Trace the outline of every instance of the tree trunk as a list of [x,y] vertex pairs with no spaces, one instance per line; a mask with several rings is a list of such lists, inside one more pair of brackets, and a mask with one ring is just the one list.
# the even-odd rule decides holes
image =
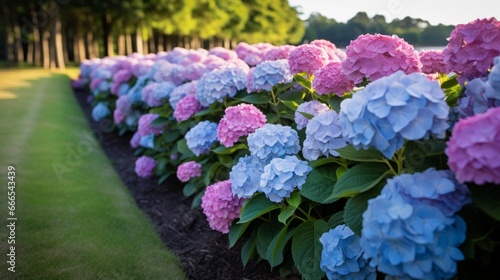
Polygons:
[[103,39],[105,47],[104,51],[104,55],[107,56],[113,56],[114,54],[113,37],[111,31],[112,26],[111,15],[108,13],[104,13],[102,18],[103,30]]
[[10,10],[6,0],[4,0],[3,2],[2,0],[3,19],[5,26],[5,57],[7,61],[8,64],[13,64],[14,62],[13,41],[14,41],[11,24],[10,15]]
[[24,59],[24,54],[22,44],[22,37],[20,25],[18,19],[18,18],[17,12],[15,4],[16,5],[14,1],[8,1],[10,5],[10,11],[9,13],[11,22],[10,24],[12,29],[13,35],[13,49],[14,61],[18,63],[18,62],[22,62]]
[[135,37],[136,47],[136,52],[143,54],[143,43],[142,36],[141,25],[137,26]]
[[63,58],[64,64],[70,63],[69,62],[69,48],[68,39],[67,28],[65,28],[61,27],[62,49]]
[[126,53],[127,55],[133,53],[132,36],[128,31],[125,31],[125,37]]
[[90,59],[94,58],[95,56],[93,50],[93,34],[91,30],[87,30],[87,33],[85,39],[85,45],[86,57]]
[[227,49],[230,49],[231,45],[230,47],[230,39],[226,37],[225,39],[224,37],[224,42],[223,47]]
[[33,59],[34,43],[35,42],[31,41],[27,43],[26,61],[29,64],[33,64]]
[[84,60],[86,59],[85,48],[85,44],[82,31],[81,23],[78,20],[75,25],[74,36],[74,61],[79,64],[80,63]]
[[154,31],[151,31],[149,35],[148,42],[148,47],[149,53],[156,53],[156,49],[154,39],[155,41],[155,35]]
[[121,33],[118,35],[117,46],[118,55],[125,55],[126,53],[126,44],[125,35],[122,33]]
[[100,58],[101,54],[100,53],[99,42],[97,38],[98,37],[94,35],[96,34],[93,34],[92,49],[93,47],[94,58]]
[[40,34],[38,26],[38,19],[34,4],[30,4],[30,11],[32,23],[33,45],[33,57],[34,65],[39,66],[41,66],[41,49]]
[[166,35],[164,35],[164,43],[165,51],[169,51],[172,50],[172,36]]
[[164,38],[165,38],[164,34],[160,33],[157,33],[157,37],[156,35],[157,40],[156,43],[157,47],[157,51],[159,52],[163,52],[165,51],[164,44]]
[[49,43],[50,35],[49,31],[47,27],[42,27],[40,28],[41,40],[41,46],[42,60],[42,64],[43,68],[49,68],[50,66],[50,52]]
[[238,43],[236,39],[231,39],[231,49],[237,48],[236,47]]

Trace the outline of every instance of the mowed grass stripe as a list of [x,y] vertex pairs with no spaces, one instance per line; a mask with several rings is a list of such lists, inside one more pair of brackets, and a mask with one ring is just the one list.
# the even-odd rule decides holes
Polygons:
[[[186,279],[178,260],[166,248],[150,223],[138,208],[94,138],[90,137],[92,132],[70,88],[69,79],[65,74],[37,69],[0,70],[0,143],[0,178],[2,194],[0,204],[1,234],[0,279]],[[7,167],[12,163],[16,168],[16,273],[8,272],[6,259],[9,248],[7,241],[8,233],[5,229],[7,213]],[[13,94],[15,98],[2,98]]]

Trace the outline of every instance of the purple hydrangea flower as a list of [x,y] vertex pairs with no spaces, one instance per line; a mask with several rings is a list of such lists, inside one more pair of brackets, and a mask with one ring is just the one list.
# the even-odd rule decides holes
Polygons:
[[179,86],[172,90],[170,94],[169,102],[172,108],[175,109],[178,102],[183,98],[188,95],[194,95],[196,91],[196,89],[197,81],[192,81],[187,83],[186,83]]
[[217,124],[209,121],[202,121],[193,127],[186,133],[185,138],[186,139],[188,148],[197,156],[210,152],[211,147],[217,140]]
[[297,154],[300,150],[298,133],[290,127],[277,124],[267,124],[262,127],[257,129],[254,133],[249,134],[247,140],[250,152],[254,156],[263,162],[268,162],[272,159],[278,157],[282,157],[286,155],[292,155]]
[[216,230],[222,233],[228,233],[230,225],[235,219],[239,217],[243,199],[238,198],[231,193],[231,184],[230,180],[226,180],[214,184],[207,187],[203,196],[201,205],[203,212],[206,216],[210,226],[214,230]]
[[446,130],[449,126],[447,122],[450,109],[444,99],[445,95],[437,82],[428,80],[424,75],[416,73],[407,75],[400,71],[369,84],[364,90],[355,93],[352,98],[342,101],[340,115],[344,137],[357,148],[366,149],[371,146],[382,152],[389,160],[397,150],[402,147],[405,139],[410,140],[428,139],[431,135],[440,138],[445,138]]
[[245,88],[246,84],[247,71],[239,67],[233,66],[228,66],[222,68],[216,69],[208,73],[205,73],[197,83],[196,90],[196,96],[202,106],[206,107],[215,102],[222,102],[225,97],[233,97],[237,91]]
[[308,174],[312,169],[307,163],[307,162],[299,160],[296,156],[287,156],[283,158],[275,158],[270,161],[270,163],[265,166],[261,177],[259,191],[263,192],[272,202],[280,202],[284,199],[290,197],[291,193],[297,188],[301,191],[302,186],[305,182]]
[[258,191],[260,182],[260,177],[264,170],[264,166],[258,158],[248,155],[240,158],[237,164],[232,167],[230,174],[231,185],[233,194],[240,198],[248,198],[252,197],[254,193]]
[[135,163],[135,171],[138,176],[144,178],[152,177],[154,169],[156,166],[156,161],[152,158],[147,156],[143,156],[139,158],[138,158]]
[[305,44],[301,45],[290,52],[288,59],[289,64],[291,73],[294,74],[304,72],[312,74],[317,70],[324,67],[329,61],[328,53],[322,48],[314,45]]
[[304,158],[311,161],[317,159],[321,156],[340,156],[336,150],[344,147],[348,144],[342,135],[342,130],[339,115],[334,111],[329,111],[323,112],[311,119],[307,125],[306,130],[306,139],[304,140],[302,152]]
[[180,100],[175,108],[173,115],[179,123],[180,122],[187,120],[194,115],[203,109],[203,108],[200,104],[195,95],[188,95],[186,96]]
[[257,65],[252,71],[248,73],[249,75],[248,79],[251,79],[252,90],[247,92],[249,92],[264,90],[269,91],[275,86],[281,83],[288,83],[292,81],[293,77],[290,72],[290,68],[286,59],[281,59],[279,60],[265,61]]
[[376,272],[374,267],[370,266],[362,256],[363,254],[363,250],[359,243],[360,238],[346,225],[340,225],[325,233],[319,238],[323,246],[321,257],[320,267],[326,274],[329,279],[345,279],[362,280],[366,279],[371,280],[376,280]]
[[448,157],[448,164],[450,168],[455,174],[458,180],[462,182],[473,182],[480,185],[490,182],[500,185],[500,108],[490,108],[486,113],[473,116],[460,120],[454,127],[445,152]]
[[444,61],[444,55],[442,50],[423,50],[419,52],[419,57],[422,64],[422,72],[426,74],[442,73],[446,73],[446,65]]
[[141,136],[145,136],[151,134],[158,135],[162,133],[163,127],[164,126],[154,126],[153,127],[152,122],[158,118],[160,116],[157,114],[144,114],[139,118],[138,125],[138,131]]
[[166,81],[168,82],[151,83],[146,86],[142,89],[141,98],[148,106],[152,107],[156,107],[160,106],[165,103],[165,100],[169,99],[170,94],[177,86],[171,82]]
[[201,164],[197,163],[194,161],[189,161],[184,163],[183,163],[178,166],[176,174],[178,178],[181,182],[186,182],[190,180],[191,178],[200,177],[202,173],[202,168]]
[[330,111],[330,108],[326,105],[318,101],[314,100],[306,102],[305,102],[299,105],[295,112],[294,119],[297,125],[297,129],[301,129],[305,128],[310,120],[310,119],[302,114],[300,113],[306,113],[315,116],[319,115],[320,113]]
[[349,92],[353,90],[354,86],[354,82],[347,78],[343,73],[341,64],[338,62],[330,62],[324,67],[314,72],[314,79],[312,83],[312,86],[315,90],[320,95],[333,93],[340,97],[344,95],[345,92]]

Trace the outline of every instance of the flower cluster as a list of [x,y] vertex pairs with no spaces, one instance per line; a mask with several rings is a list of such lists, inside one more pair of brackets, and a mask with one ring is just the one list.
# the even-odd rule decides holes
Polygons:
[[289,197],[295,188],[301,189],[302,186],[305,182],[308,174],[312,169],[307,163],[306,161],[301,161],[295,156],[286,156],[283,158],[275,158],[271,160],[269,164],[265,166],[261,177],[259,191],[263,192],[272,202],[280,202],[284,199]]
[[363,279],[376,280],[376,275],[375,268],[369,265],[362,256],[363,255],[363,251],[359,243],[360,238],[346,225],[340,225],[325,233],[320,237],[320,241],[323,246],[321,258],[320,266],[330,280],[335,279],[344,279],[365,280]]
[[412,46],[402,39],[394,35],[390,36],[377,34],[373,35],[367,34],[360,36],[351,42],[346,51],[347,57],[342,63],[342,67],[344,74],[356,84],[360,83],[366,78],[373,81],[389,75],[398,71],[402,71],[407,74],[411,73],[420,72],[421,64],[418,55]]
[[183,98],[188,95],[194,95],[196,91],[197,83],[197,81],[192,81],[187,83],[186,83],[176,87],[170,94],[169,102],[171,106],[171,107],[175,109],[178,102]]
[[382,152],[389,160],[397,150],[402,147],[405,139],[410,140],[425,139],[432,135],[443,139],[446,130],[449,126],[447,122],[449,108],[444,99],[444,94],[437,82],[428,80],[425,76],[417,73],[407,75],[400,71],[369,84],[364,90],[355,93],[351,99],[347,99],[342,102],[340,115],[342,124],[343,134],[355,147],[367,149],[370,145]]
[[139,118],[138,125],[138,131],[139,135],[144,136],[151,134],[158,135],[162,133],[163,127],[161,126],[156,126],[152,125],[152,122],[158,118],[160,116],[157,114],[144,114]]
[[292,81],[293,77],[290,73],[290,68],[286,59],[281,59],[279,60],[275,60],[265,61],[259,64],[250,72],[247,81],[253,86],[247,91],[250,92],[263,90],[270,91],[276,85],[280,83],[288,83]]
[[144,178],[152,177],[154,169],[156,166],[156,162],[153,158],[146,156],[142,156],[136,160],[135,165],[135,171],[138,176]]
[[182,182],[186,182],[190,180],[191,178],[200,177],[202,173],[202,168],[201,164],[197,163],[194,161],[190,161],[181,164],[178,166],[176,174],[178,179]]
[[[451,211],[442,212],[441,204],[435,204],[435,200],[428,197],[444,194],[450,198],[456,197],[453,192],[460,192],[462,188],[450,186],[448,174],[433,170],[429,170],[424,173],[419,174],[399,176],[389,179],[381,194],[375,198],[368,201],[368,208],[363,214],[363,228],[360,243],[365,252],[364,257],[370,261],[370,265],[377,266],[378,270],[391,276],[416,279],[449,279],[455,275],[457,267],[456,262],[465,259],[458,247],[464,242],[466,227],[464,221],[458,216],[452,214],[460,207],[446,208]],[[428,184],[431,180],[439,177],[444,178],[443,185],[438,183]],[[463,198],[458,200],[456,207],[465,202]],[[418,177],[411,181],[409,177],[414,176]],[[409,183],[414,185],[405,185]]]
[[138,148],[140,145],[140,141],[141,137],[138,132],[135,132],[130,140],[130,142],[129,143],[132,148]]
[[263,57],[266,52],[274,47],[270,44],[262,43],[250,45],[249,43],[241,42],[236,46],[235,51],[238,55],[238,57],[250,66],[254,66],[261,62]]
[[101,120],[106,117],[110,115],[111,113],[110,109],[104,103],[100,102],[93,108],[92,113],[92,117],[96,122]]
[[211,228],[220,232],[225,233],[229,233],[229,227],[234,220],[239,217],[240,211],[243,201],[244,200],[232,195],[231,188],[231,182],[227,179],[226,181],[222,181],[206,187],[202,200],[201,206]]
[[230,178],[232,185],[232,193],[240,198],[248,198],[252,197],[254,193],[258,191],[259,187],[261,174],[263,174],[264,166],[260,160],[254,156],[248,155],[239,159],[237,164],[232,167],[230,174]]
[[297,46],[289,45],[280,45],[282,46],[277,46],[270,49],[265,53],[262,59],[262,61],[276,60],[283,59],[287,59],[291,51],[295,49],[296,47]]
[[329,111],[323,112],[311,119],[307,125],[306,130],[306,138],[303,144],[302,153],[305,159],[312,161],[317,159],[321,156],[327,156],[331,155],[335,156],[339,156],[337,149],[345,147],[347,144],[346,140],[343,138],[339,115],[334,111]]
[[217,140],[217,124],[209,121],[202,121],[194,126],[186,133],[185,137],[188,148],[196,155],[198,156],[209,152],[212,146]]
[[420,63],[421,61],[422,65],[422,72],[426,74],[442,73],[446,73],[446,65],[444,61],[444,56],[443,51],[437,50],[423,50],[419,52]]
[[298,133],[290,127],[277,124],[267,124],[262,127],[257,129],[254,133],[249,134],[247,139],[249,148],[251,154],[263,162],[267,162],[276,157],[282,157],[286,155],[292,155],[297,154],[300,150]]
[[448,164],[450,168],[456,175],[457,179],[463,182],[473,182],[480,185],[488,182],[498,184],[500,183],[500,108],[491,108],[485,113],[476,115],[461,120],[455,125],[445,151],[448,158]]
[[346,58],[346,56],[345,52],[340,49],[337,48],[336,45],[331,42],[327,40],[321,39],[318,39],[311,41],[310,45],[314,45],[319,47],[325,50],[327,53],[330,61],[336,62],[340,62]]
[[230,50],[220,47],[214,47],[208,51],[208,53],[216,56],[221,58],[225,60],[237,59],[238,58],[238,54],[234,51]]
[[156,107],[160,106],[165,103],[166,99],[168,99],[171,93],[176,86],[176,85],[171,82],[166,82],[152,83],[145,86],[142,90],[141,98],[148,106],[152,107]]
[[248,71],[246,71],[242,68],[234,66],[228,66],[226,67],[220,68],[204,74],[197,83],[196,90],[196,96],[202,106],[208,107],[211,104],[215,102],[222,102],[225,97],[233,97],[238,90],[242,90],[246,85],[246,80]]
[[471,79],[484,76],[492,64],[493,58],[500,55],[500,21],[494,18],[488,19],[478,19],[466,24],[458,24],[451,33],[446,47],[443,52],[447,72],[454,72],[459,74],[458,81],[462,83]]
[[203,108],[197,99],[195,95],[188,95],[186,96],[180,100],[175,108],[173,115],[176,119],[179,122],[187,120],[195,114],[203,109]]
[[121,95],[116,101],[116,107],[114,111],[114,120],[116,124],[119,124],[123,122],[128,114],[132,111],[132,105],[129,99],[128,95]]
[[305,44],[301,45],[290,52],[288,59],[289,64],[291,73],[294,74],[304,72],[312,74],[317,70],[324,67],[329,61],[329,57],[327,52],[323,48],[313,45]]
[[226,108],[223,118],[220,121],[217,128],[217,137],[221,144],[227,147],[233,146],[235,142],[237,142],[239,138],[254,132],[257,129],[265,125],[266,121],[266,116],[257,108],[251,104],[239,104],[239,105]]
[[334,62],[329,62],[326,66],[314,72],[314,79],[312,83],[312,86],[319,95],[335,93],[338,97],[342,97],[345,92],[349,92],[353,90],[354,86],[354,82],[349,79],[344,75],[342,71],[342,67],[341,63],[333,61]]
[[302,114],[303,113],[310,114],[308,115],[316,116],[323,112],[329,111],[330,110],[328,106],[318,101],[314,100],[310,101],[308,101],[303,103],[298,106],[294,115],[294,119],[296,124],[297,124],[297,129],[301,129],[305,128],[310,120],[310,119]]

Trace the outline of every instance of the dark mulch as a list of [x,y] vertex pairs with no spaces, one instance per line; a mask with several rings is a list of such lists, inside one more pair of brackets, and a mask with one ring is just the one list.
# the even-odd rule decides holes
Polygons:
[[97,124],[91,117],[91,109],[86,100],[87,96],[86,92],[75,92],[76,97],[87,117],[93,130],[100,141],[102,147],[112,163],[118,174],[133,196],[140,209],[147,215],[168,248],[179,257],[186,273],[190,279],[229,280],[244,279],[262,280],[267,279],[280,279],[276,268],[273,272],[266,262],[250,261],[244,269],[240,259],[241,243],[237,243],[235,247],[228,249],[228,236],[210,229],[205,217],[200,208],[191,209],[191,198],[187,198],[183,195],[181,183],[175,179],[168,180],[160,185],[157,185],[157,178],[147,179],[141,179],[133,172],[136,158],[133,154],[134,150],[130,147],[129,142],[131,135],[119,136],[116,131],[109,131],[110,120],[103,120]]

